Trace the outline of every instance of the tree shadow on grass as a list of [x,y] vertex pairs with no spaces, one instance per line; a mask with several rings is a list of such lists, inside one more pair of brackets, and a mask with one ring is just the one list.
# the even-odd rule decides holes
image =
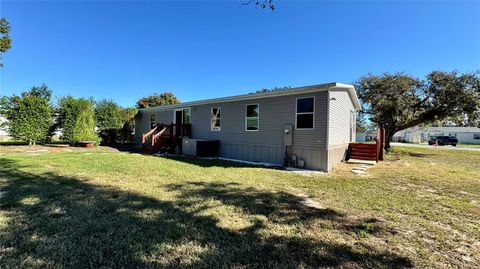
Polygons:
[[242,188],[240,184],[232,182],[228,183],[215,182],[211,183],[203,182],[189,182],[178,184],[171,184],[166,186],[167,191],[181,191],[178,197],[184,206],[190,207],[197,203],[198,199],[214,199],[219,201],[223,204],[230,205],[240,209],[245,213],[251,215],[258,215],[265,216],[271,223],[288,224],[294,224],[302,221],[306,221],[318,219],[341,219],[343,215],[331,209],[326,208],[322,209],[306,206],[303,202],[303,198],[284,192],[268,192],[252,188]]
[[163,158],[181,162],[198,166],[207,168],[211,167],[234,168],[264,168],[281,169],[285,169],[281,166],[262,166],[261,163],[255,164],[245,163],[226,160],[218,159],[214,157],[210,158],[199,158],[190,156],[176,155],[164,155],[160,157]]
[[[92,268],[104,267],[121,268],[177,268],[181,267],[210,268],[229,268],[233,267],[252,268],[288,268],[334,266],[343,267],[412,267],[410,259],[392,253],[371,249],[363,253],[346,245],[332,243],[324,240],[283,235],[263,236],[262,231],[270,223],[290,224],[298,221],[302,222],[320,219],[342,220],[343,216],[333,210],[318,210],[303,206],[296,197],[286,193],[273,193],[250,189],[244,189],[234,184],[209,184],[198,182],[168,186],[168,192],[179,193],[173,201],[161,200],[111,187],[90,184],[88,180],[48,173],[38,175],[26,172],[13,160],[0,158],[0,178],[3,182],[2,191],[6,192],[1,201],[0,208],[4,219],[0,224],[0,255],[2,267],[9,268],[33,267]],[[265,216],[268,221],[259,219],[249,226],[235,231],[221,227],[218,219],[192,210],[192,197],[199,199],[213,199],[248,214]]]

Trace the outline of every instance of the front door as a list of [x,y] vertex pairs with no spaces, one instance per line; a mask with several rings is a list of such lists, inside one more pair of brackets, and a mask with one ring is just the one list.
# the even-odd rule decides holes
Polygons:
[[183,110],[176,110],[175,113],[175,124],[176,126],[180,126],[182,124],[183,114]]
[[175,125],[175,133],[179,136],[183,136],[182,132],[185,130],[184,125],[190,124],[190,108],[185,108],[181,109],[176,109],[174,113]]

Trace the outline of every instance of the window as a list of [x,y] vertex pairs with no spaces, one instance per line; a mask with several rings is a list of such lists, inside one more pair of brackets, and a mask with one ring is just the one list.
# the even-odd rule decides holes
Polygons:
[[153,130],[156,126],[156,116],[155,114],[151,114],[150,119],[151,130],[152,128]]
[[473,134],[473,139],[476,140],[480,140],[480,133],[477,133]]
[[220,131],[221,129],[221,113],[220,115],[221,108],[219,107],[215,107],[211,109],[211,131]]
[[259,129],[259,105],[257,104],[246,105],[245,131],[258,131]]
[[182,120],[182,124],[190,124],[190,108],[185,108],[187,109],[183,109]]
[[306,98],[299,98],[297,99],[296,110],[296,129],[313,129],[314,127],[314,97],[310,97]]

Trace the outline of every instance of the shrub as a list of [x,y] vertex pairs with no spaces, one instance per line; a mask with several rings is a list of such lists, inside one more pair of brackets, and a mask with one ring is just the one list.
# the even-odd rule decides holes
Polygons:
[[9,126],[10,134],[14,139],[27,142],[30,144],[43,143],[46,139],[50,128],[53,124],[53,109],[50,102],[51,92],[45,84],[39,87],[32,87],[30,91],[23,92],[20,96],[3,97],[0,101],[0,114],[4,115],[9,121],[5,124]]
[[73,142],[76,143],[83,141],[95,141],[97,146],[99,142],[99,138],[94,129],[95,127],[95,115],[93,109],[93,105],[91,101],[83,99],[79,99],[77,104],[78,114],[76,115],[76,119],[74,128],[73,133]]

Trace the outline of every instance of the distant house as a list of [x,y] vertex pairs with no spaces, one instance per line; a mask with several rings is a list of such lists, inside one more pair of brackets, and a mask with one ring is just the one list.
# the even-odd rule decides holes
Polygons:
[[[338,83],[328,83],[279,91],[250,94],[191,102],[179,104],[141,109],[136,117],[135,132],[137,145],[141,145],[145,136],[151,129],[170,124],[175,125],[171,132],[182,139],[178,144],[185,148],[183,153],[190,152],[190,145],[199,141],[218,141],[219,145],[218,156],[226,158],[283,165],[294,159],[298,161],[298,166],[318,170],[329,170],[337,163],[343,160],[349,143],[355,141],[355,113],[360,107],[354,86]],[[185,131],[185,123],[191,128]]]
[[393,136],[393,141],[401,142],[416,143],[424,143],[428,141],[431,137],[438,136],[452,136],[458,139],[459,143],[472,144],[480,144],[480,128],[476,127],[413,127],[398,132]]
[[0,117],[0,141],[4,141],[11,140],[11,138],[9,134],[9,131],[8,127],[4,126],[3,125],[8,121],[5,117],[1,116]]
[[376,138],[377,134],[377,130],[368,130],[364,132],[357,132],[356,135],[356,142],[365,142],[372,141]]

